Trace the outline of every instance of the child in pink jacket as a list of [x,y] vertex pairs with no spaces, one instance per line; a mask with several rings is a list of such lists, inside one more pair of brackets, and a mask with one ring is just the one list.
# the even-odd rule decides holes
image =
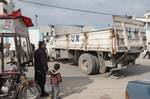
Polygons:
[[62,83],[62,78],[60,72],[59,73],[60,65],[59,64],[55,64],[54,67],[54,69],[50,71],[51,76],[50,77],[51,84],[52,90],[52,99],[58,99],[59,95],[59,86],[61,81]]

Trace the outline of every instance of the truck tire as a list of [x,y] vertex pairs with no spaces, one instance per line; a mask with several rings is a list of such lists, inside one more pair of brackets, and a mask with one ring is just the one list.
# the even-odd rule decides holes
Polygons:
[[94,74],[95,73],[96,63],[95,59],[94,59],[93,55],[86,53],[84,54],[82,54],[79,58],[79,59],[78,63],[80,68],[89,75]]
[[100,57],[99,56],[100,60],[99,64],[100,63],[99,73],[101,73],[102,74],[107,72],[107,68],[105,64],[105,58],[104,60],[103,56],[99,55],[101,56]]
[[100,66],[97,56],[94,56],[93,54],[94,59],[96,62],[95,71],[94,71],[96,74],[99,73]]

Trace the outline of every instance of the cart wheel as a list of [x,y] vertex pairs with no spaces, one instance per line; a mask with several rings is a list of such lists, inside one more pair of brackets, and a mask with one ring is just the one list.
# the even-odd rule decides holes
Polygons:
[[31,84],[29,85],[24,87],[21,93],[19,94],[18,95],[18,99],[39,99],[41,94],[41,89],[39,85],[37,84]]

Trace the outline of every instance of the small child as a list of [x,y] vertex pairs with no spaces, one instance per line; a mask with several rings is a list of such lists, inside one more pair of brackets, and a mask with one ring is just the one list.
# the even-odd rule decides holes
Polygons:
[[50,77],[51,84],[52,90],[52,99],[58,99],[59,95],[59,85],[61,81],[62,83],[62,78],[60,72],[59,73],[60,65],[59,64],[55,64],[54,67],[54,69],[50,71],[51,76]]

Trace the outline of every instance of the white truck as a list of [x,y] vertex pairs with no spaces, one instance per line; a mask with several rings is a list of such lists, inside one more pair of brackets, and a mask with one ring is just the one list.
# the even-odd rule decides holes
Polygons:
[[58,59],[65,58],[70,59],[77,63],[82,70],[88,74],[103,73],[104,73],[109,69],[120,69],[128,66],[130,63],[135,64],[135,60],[137,59],[140,53],[143,46],[143,38],[142,33],[144,33],[144,23],[133,19],[122,16],[113,16],[113,20],[114,24],[112,28],[108,29],[92,31],[88,31],[79,33],[66,33],[57,35],[57,33],[56,33],[54,50],[53,57]]

